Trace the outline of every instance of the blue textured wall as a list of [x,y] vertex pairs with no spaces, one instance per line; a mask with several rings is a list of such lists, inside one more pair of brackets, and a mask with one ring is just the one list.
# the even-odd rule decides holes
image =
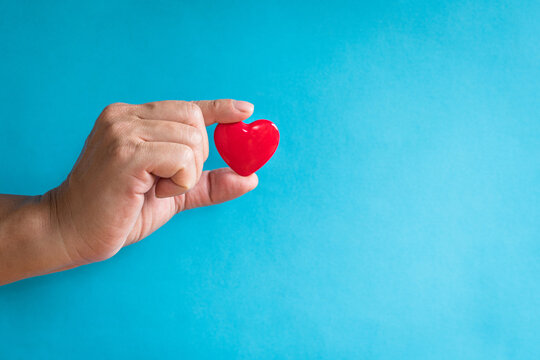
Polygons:
[[[267,117],[278,124],[282,140],[275,157],[260,172],[258,189],[235,202],[183,213],[147,239],[120,252],[114,259],[65,272],[26,280],[0,288],[0,359],[174,359],[280,358],[301,359],[538,359],[540,355],[540,5],[539,1],[369,1],[287,2],[108,1],[74,2],[1,1],[0,14],[0,193],[39,194],[60,183],[70,170],[96,117],[107,103],[121,101],[135,103],[167,99],[238,98],[256,104],[254,119]],[[208,169],[224,165],[212,147]]]

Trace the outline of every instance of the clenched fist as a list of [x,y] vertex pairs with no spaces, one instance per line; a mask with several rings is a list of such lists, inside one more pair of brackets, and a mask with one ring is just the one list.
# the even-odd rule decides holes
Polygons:
[[[6,218],[0,225],[0,250],[13,249],[13,245],[2,235],[2,231],[24,225],[24,219],[30,217],[42,219],[31,223],[49,237],[38,245],[30,246],[31,254],[25,257],[31,259],[41,251],[57,251],[56,255],[48,254],[28,265],[25,271],[14,279],[60,270],[109,258],[125,246],[141,240],[168,221],[175,214],[186,209],[219,203],[236,198],[255,188],[258,182],[256,174],[243,178],[227,168],[208,171],[202,171],[209,151],[206,127],[215,123],[230,123],[244,120],[253,113],[253,105],[247,102],[230,100],[188,102],[182,101],[165,101],[136,105],[118,103],[107,106],[98,118],[79,158],[64,183],[40,197],[28,197],[0,196],[0,218]],[[9,271],[19,266],[12,258],[5,260],[6,251],[0,255],[0,271]],[[21,243],[26,250],[32,242],[28,235],[20,234]]]

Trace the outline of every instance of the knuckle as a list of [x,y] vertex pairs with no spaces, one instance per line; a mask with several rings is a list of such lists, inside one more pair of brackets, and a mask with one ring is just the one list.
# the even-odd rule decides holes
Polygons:
[[218,103],[219,103],[218,107],[220,107],[223,109],[228,111],[233,110],[234,106],[233,100],[231,99],[223,99],[219,100],[213,100]]
[[121,139],[117,139],[111,142],[108,147],[108,155],[113,159],[120,162],[125,162],[132,158],[137,148],[136,144],[128,141],[124,141]]
[[194,144],[195,145],[199,145],[202,143],[203,139],[203,137],[201,133],[198,129],[194,129],[190,131],[189,138],[190,143]]
[[189,164],[194,161],[195,158],[193,150],[188,146],[186,145],[180,145],[180,151],[182,160],[185,165]]
[[150,112],[154,111],[157,107],[158,106],[157,103],[153,102],[149,102],[151,103],[147,103],[140,105],[144,108]]
[[113,103],[108,105],[104,108],[104,109],[102,113],[105,115],[115,115],[122,112],[128,105],[124,103]]
[[113,103],[106,106],[103,110],[98,119],[98,122],[102,123],[106,125],[114,123],[117,119],[119,117],[126,113],[130,105],[123,103]]
[[196,104],[192,102],[188,102],[187,104],[186,102],[186,110],[188,118],[192,119],[198,122],[202,122],[203,120],[203,114],[201,108]]
[[122,138],[126,137],[129,132],[130,128],[130,124],[128,122],[122,121],[118,121],[111,123],[107,129],[107,132],[110,137],[114,139],[118,138]]
[[220,104],[219,100],[211,100],[210,105],[211,109],[214,111],[218,110],[220,106]]

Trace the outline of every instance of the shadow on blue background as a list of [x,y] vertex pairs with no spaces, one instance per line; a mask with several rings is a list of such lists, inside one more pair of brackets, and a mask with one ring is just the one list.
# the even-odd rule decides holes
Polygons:
[[[111,260],[48,276],[25,280],[0,288],[0,359],[147,358],[434,359],[536,359],[540,357],[540,65],[540,3],[536,1],[468,1],[207,2],[143,1],[45,2],[2,2],[0,14],[0,170],[0,193],[39,194],[59,184],[68,173],[102,107],[116,101],[136,103],[167,99],[235,98],[252,101],[256,106],[254,118],[269,118],[279,125],[282,141],[274,158],[259,172],[260,184],[255,191],[236,201],[179,215],[145,241],[125,249]],[[208,169],[225,165],[212,147]]]

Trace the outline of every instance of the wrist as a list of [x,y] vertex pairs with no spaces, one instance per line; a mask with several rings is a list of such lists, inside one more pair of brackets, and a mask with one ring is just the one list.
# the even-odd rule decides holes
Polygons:
[[84,265],[91,262],[81,257],[74,240],[76,231],[72,225],[70,208],[67,194],[68,190],[65,182],[59,186],[49,191],[40,198],[40,202],[47,214],[47,225],[51,238],[67,260],[66,267],[58,270],[64,270],[67,268]]
[[58,227],[53,209],[55,189],[42,196],[1,196],[0,201],[0,206],[3,210],[0,219],[0,284],[5,284],[25,278],[55,272],[76,266],[77,264],[67,250]]

